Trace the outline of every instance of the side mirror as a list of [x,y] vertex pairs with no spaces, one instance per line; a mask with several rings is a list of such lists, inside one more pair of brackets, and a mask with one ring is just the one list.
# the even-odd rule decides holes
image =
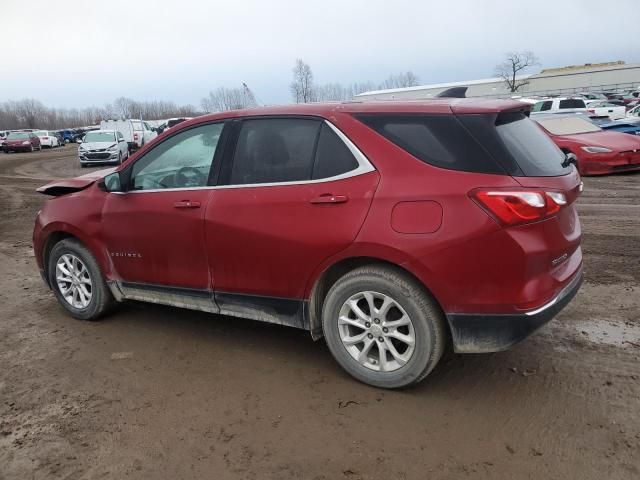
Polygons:
[[76,139],[78,140],[76,141],[79,145],[80,144],[84,142],[80,139]]
[[123,138],[121,138],[117,141],[120,142],[125,142],[127,141]]
[[110,192],[122,192],[122,188],[120,176],[120,172],[115,172],[111,174],[104,177],[103,183],[105,191]]

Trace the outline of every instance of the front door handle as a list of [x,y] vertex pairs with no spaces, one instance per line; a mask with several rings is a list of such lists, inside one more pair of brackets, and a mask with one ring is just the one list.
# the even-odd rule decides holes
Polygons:
[[344,203],[348,201],[348,197],[345,195],[324,194],[310,200],[310,203],[315,204],[331,204]]
[[174,203],[174,208],[185,209],[191,209],[200,208],[201,205],[200,202],[193,201],[187,200],[182,200],[184,201],[179,201]]

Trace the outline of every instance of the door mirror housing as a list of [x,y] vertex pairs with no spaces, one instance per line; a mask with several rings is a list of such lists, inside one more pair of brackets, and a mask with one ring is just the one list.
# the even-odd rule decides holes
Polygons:
[[83,140],[82,139],[78,139],[77,142],[79,144],[83,143]]
[[120,172],[115,172],[108,175],[103,179],[104,191],[109,192],[122,192],[122,184],[120,174]]

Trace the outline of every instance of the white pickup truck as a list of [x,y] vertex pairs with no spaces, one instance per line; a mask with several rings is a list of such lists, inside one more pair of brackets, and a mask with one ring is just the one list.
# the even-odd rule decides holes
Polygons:
[[611,120],[616,120],[624,118],[626,115],[626,107],[617,105],[604,101],[587,101],[587,112],[592,115],[603,117],[607,116],[611,118]]
[[540,112],[549,113],[563,113],[582,112],[586,112],[587,106],[584,99],[580,98],[560,97],[554,98],[542,99],[533,105],[531,112],[535,114]]
[[133,151],[136,150],[156,137],[157,133],[151,128],[147,122],[137,119],[131,119],[127,120],[103,120],[100,124],[100,130],[113,130],[121,132],[125,139],[129,147],[129,151]]

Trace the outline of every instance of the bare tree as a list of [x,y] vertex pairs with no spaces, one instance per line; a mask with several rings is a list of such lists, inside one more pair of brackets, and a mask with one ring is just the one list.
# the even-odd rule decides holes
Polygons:
[[404,73],[402,72],[396,75],[391,75],[384,81],[380,85],[380,89],[403,88],[417,86],[419,82],[418,78],[412,71],[408,71]]
[[505,61],[495,67],[495,75],[502,78],[510,92],[517,92],[519,88],[523,87],[529,83],[528,79],[516,78],[520,75],[529,67],[540,64],[538,59],[532,51],[525,51],[523,52],[510,52],[505,55]]
[[310,66],[301,59],[297,59],[293,71],[293,80],[290,85],[290,89],[293,99],[297,103],[307,103],[315,101],[315,95],[313,83],[313,75]]
[[244,88],[233,88],[219,87],[217,90],[209,92],[209,95],[201,100],[201,105],[204,111],[209,112],[215,112],[233,110],[247,108],[253,106],[257,106],[251,103],[256,101],[250,97],[246,92]]

